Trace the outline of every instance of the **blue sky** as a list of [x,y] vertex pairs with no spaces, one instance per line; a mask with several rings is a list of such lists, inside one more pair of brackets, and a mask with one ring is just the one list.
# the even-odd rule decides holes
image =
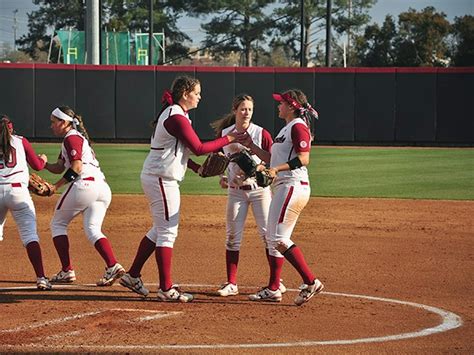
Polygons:
[[[381,23],[387,14],[391,14],[396,18],[400,12],[406,11],[409,7],[420,10],[428,6],[433,6],[439,11],[443,11],[447,16],[449,21],[453,21],[454,17],[469,14],[474,16],[474,0],[378,0],[376,5],[371,9],[370,14],[373,22]],[[18,9],[16,14],[17,24],[17,38],[27,32],[27,13],[34,10],[35,6],[31,0],[0,0],[0,52],[6,44],[13,48],[14,30],[13,31],[14,17],[13,10]],[[181,29],[192,38],[195,45],[199,45],[199,41],[203,39],[203,34],[199,27],[200,21],[196,19],[187,19],[183,18],[179,22]]]

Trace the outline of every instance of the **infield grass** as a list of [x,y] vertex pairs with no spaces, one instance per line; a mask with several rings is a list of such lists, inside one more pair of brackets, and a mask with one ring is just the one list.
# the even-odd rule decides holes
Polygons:
[[[337,197],[367,197],[470,200],[474,200],[474,148],[433,148],[329,147],[315,146],[311,153],[311,163],[309,167],[312,192],[312,196]],[[114,193],[141,194],[140,175],[143,162],[149,150],[148,144],[95,144],[94,149],[109,183]],[[185,179],[181,185],[182,194],[225,194],[226,190],[221,189],[218,183],[218,178],[201,178],[188,169]],[[33,145],[37,153],[46,153],[51,163],[55,161],[60,149],[60,144],[49,143],[43,144],[35,143]],[[48,172],[40,172],[40,175],[54,182],[59,178]],[[200,164],[205,157],[191,157]]]

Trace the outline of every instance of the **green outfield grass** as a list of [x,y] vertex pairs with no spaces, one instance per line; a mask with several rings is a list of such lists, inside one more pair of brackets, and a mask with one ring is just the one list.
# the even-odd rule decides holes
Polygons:
[[[373,197],[474,200],[474,148],[384,148],[322,147],[317,146],[312,148],[310,169],[312,196],[339,197]],[[142,193],[140,182],[140,173],[143,162],[148,152],[148,145],[130,144],[95,144],[94,148],[103,170],[114,193]],[[219,187],[217,178],[201,178],[189,170],[181,186],[182,194],[224,194],[227,192]],[[50,162],[55,161],[59,153],[60,144],[32,144],[37,152],[47,154]],[[40,172],[42,176],[55,182],[58,177],[46,172]],[[202,162],[204,157],[192,157],[198,162]]]

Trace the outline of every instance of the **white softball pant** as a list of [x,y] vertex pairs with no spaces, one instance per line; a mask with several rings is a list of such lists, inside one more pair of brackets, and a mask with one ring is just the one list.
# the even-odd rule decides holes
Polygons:
[[273,192],[273,197],[271,202],[268,223],[268,227],[267,242],[269,246],[269,254],[276,257],[284,257],[276,248],[281,242],[287,250],[295,243],[291,240],[291,236],[299,216],[302,211],[308,202],[310,197],[310,188],[309,183],[297,181],[281,183],[275,186]]
[[3,240],[3,232],[8,210],[10,210],[13,217],[16,223],[21,240],[24,246],[34,241],[39,242],[39,238],[37,232],[37,228],[35,208],[29,192],[26,185],[18,183],[12,184],[0,184],[0,241]]
[[259,187],[252,190],[245,190],[229,187],[228,190],[228,197],[226,215],[226,249],[230,251],[239,251],[243,237],[244,227],[250,205],[256,222],[258,232],[265,244],[265,236],[267,232],[267,224],[270,204],[272,197],[270,187],[264,188]]
[[112,194],[109,186],[104,180],[99,178],[92,180],[94,178],[87,178],[78,180],[70,184],[61,196],[56,205],[53,218],[51,222],[51,230],[53,238],[60,235],[67,235],[67,228],[71,221],[80,213],[82,213],[84,230],[90,243],[94,245],[99,239],[107,237],[102,232],[102,225],[107,209],[111,202]]
[[180,212],[180,189],[177,180],[167,180],[155,175],[142,174],[141,177],[142,186],[149,203],[153,221],[153,225],[146,235],[148,239],[155,243],[157,247],[166,247],[173,248],[178,232]]

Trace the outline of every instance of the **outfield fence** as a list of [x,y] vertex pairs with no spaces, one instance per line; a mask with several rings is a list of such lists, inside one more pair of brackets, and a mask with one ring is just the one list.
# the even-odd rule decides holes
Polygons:
[[57,105],[69,105],[82,115],[91,136],[97,141],[148,141],[151,132],[149,124],[160,109],[162,93],[177,75],[185,74],[199,78],[202,84],[202,99],[198,109],[191,111],[191,119],[200,137],[205,140],[214,138],[209,123],[228,112],[234,95],[245,92],[253,96],[256,102],[254,120],[275,135],[284,123],[277,116],[276,104],[270,94],[290,88],[301,88],[320,113],[320,119],[316,124],[316,141],[323,144],[442,145],[474,146],[474,67],[464,68],[307,68],[154,66],[34,64],[0,64],[0,111],[11,116],[20,133],[36,141],[53,139],[48,120],[51,112]]

